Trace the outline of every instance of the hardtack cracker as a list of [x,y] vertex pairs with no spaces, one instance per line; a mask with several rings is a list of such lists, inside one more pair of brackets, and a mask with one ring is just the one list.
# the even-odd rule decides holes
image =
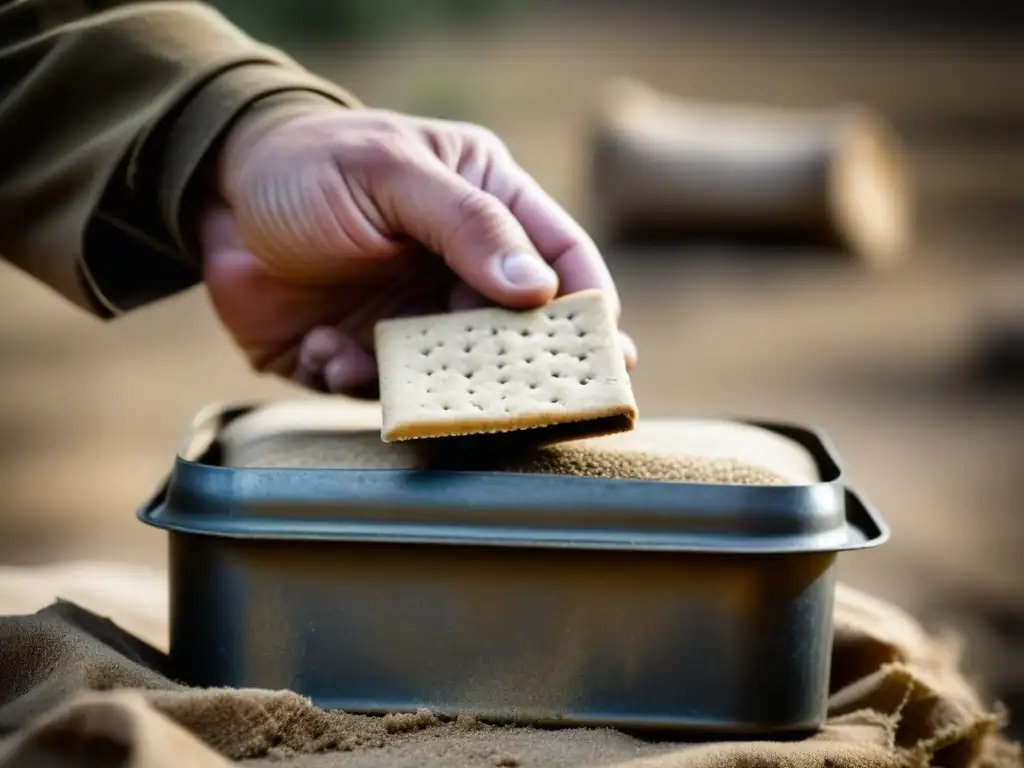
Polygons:
[[438,315],[392,319],[378,323],[375,331],[383,425],[382,438],[385,442],[538,429],[537,442],[545,442],[629,431],[637,419],[637,410],[611,306],[603,292],[593,290],[571,294],[537,309],[524,311],[490,308]]

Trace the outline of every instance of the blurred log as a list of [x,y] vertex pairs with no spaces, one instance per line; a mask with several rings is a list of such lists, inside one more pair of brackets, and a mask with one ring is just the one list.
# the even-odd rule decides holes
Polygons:
[[591,124],[592,157],[590,187],[597,229],[609,237],[713,236],[794,240],[838,248],[874,264],[893,263],[905,253],[910,237],[910,186],[900,141],[883,119],[868,109],[855,107],[818,110],[790,110],[688,101],[669,98],[633,81],[616,80],[601,90]]

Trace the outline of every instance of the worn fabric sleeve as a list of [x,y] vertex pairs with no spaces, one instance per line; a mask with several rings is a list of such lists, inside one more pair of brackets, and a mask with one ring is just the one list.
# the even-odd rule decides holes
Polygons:
[[331,102],[344,106],[358,105],[352,95],[309,72],[283,53],[252,40],[211,7],[197,2],[68,2],[64,0],[0,0],[0,256],[98,317],[109,318],[190,287],[202,276],[194,244],[194,219],[210,175],[210,161],[221,138],[239,115],[251,109],[270,120],[277,111],[290,111],[307,102]]

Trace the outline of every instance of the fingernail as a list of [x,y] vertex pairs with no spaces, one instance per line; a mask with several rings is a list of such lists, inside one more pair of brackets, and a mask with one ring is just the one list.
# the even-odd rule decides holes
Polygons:
[[517,252],[505,256],[502,263],[502,268],[505,278],[516,287],[525,288],[546,288],[557,284],[557,277],[552,269],[537,255],[524,252]]

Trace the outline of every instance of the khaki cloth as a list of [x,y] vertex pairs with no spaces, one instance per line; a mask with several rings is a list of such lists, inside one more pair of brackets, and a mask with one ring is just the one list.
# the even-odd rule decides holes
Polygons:
[[0,256],[90,313],[106,320],[193,286],[201,277],[196,241],[196,223],[202,207],[216,196],[214,167],[220,140],[243,112],[255,119],[275,121],[317,102],[357,107],[353,96],[309,72],[285,54],[251,39],[205,2],[106,0],[0,0]]
[[0,619],[0,731],[8,734],[0,744],[0,766],[88,766],[92,768],[215,768],[236,760],[301,768],[344,766],[570,766],[625,765],[648,768],[720,768],[746,766],[860,768],[940,765],[949,768],[1022,765],[1019,750],[1000,737],[1001,715],[984,705],[959,669],[956,645],[927,635],[915,621],[892,606],[843,585],[838,588],[829,722],[820,733],[804,741],[691,744],[651,743],[613,731],[581,729],[565,731],[489,727],[466,719],[442,724],[426,713],[373,718],[321,711],[289,692],[188,689],[164,677],[166,628],[157,617],[166,614],[166,576],[126,567],[82,564],[49,569],[0,569],[0,613],[10,613],[61,594],[72,595],[147,637],[149,644],[72,602],[56,602],[36,613]]

